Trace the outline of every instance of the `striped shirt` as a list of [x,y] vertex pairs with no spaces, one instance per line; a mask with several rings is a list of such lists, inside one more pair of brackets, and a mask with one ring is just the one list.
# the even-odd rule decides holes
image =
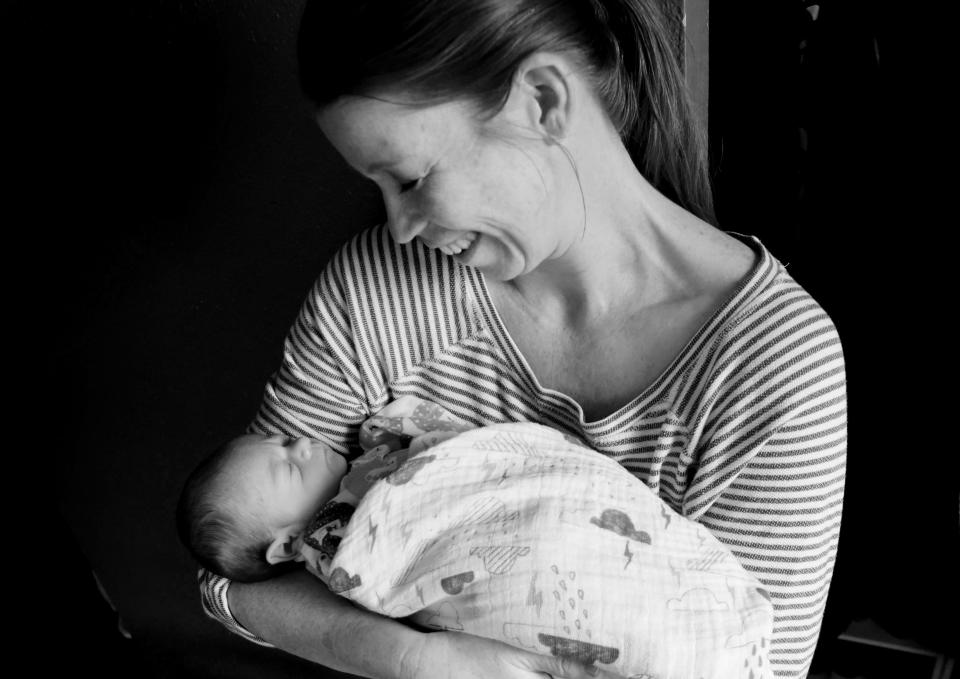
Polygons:
[[[776,677],[805,677],[815,648],[836,554],[844,487],[846,448],[846,390],[842,348],[834,325],[825,312],[756,238],[732,233],[758,253],[753,269],[654,383],[616,413],[588,423],[579,405],[566,394],[542,387],[507,332],[494,307],[482,274],[416,242],[398,246],[382,226],[360,233],[337,253],[313,287],[285,342],[282,365],[269,382],[252,430],[306,435],[324,440],[344,455],[358,454],[357,432],[361,421],[405,393],[439,403],[459,418],[476,425],[518,421],[538,422],[577,435],[641,479],[675,510],[710,529],[770,591],[776,612],[770,659]],[[264,643],[234,621],[227,606],[228,580],[200,571],[204,609],[232,630],[255,642]]]

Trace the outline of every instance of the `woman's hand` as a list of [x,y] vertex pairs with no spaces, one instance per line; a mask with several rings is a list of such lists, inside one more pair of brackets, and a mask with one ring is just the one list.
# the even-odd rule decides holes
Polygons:
[[615,679],[615,675],[600,670],[594,666],[589,669],[584,665],[573,660],[531,653],[500,642],[457,632],[438,632],[422,634],[419,642],[405,657],[401,667],[400,679],[544,679],[549,676],[555,679]]

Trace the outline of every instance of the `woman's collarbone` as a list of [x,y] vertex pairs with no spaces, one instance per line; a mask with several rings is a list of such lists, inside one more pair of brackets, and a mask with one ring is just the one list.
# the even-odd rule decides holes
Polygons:
[[672,322],[659,325],[651,319],[649,323],[626,323],[612,321],[608,324],[577,332],[562,326],[544,327],[534,330],[527,326],[518,327],[516,333],[511,329],[514,341],[542,387],[565,394],[577,402],[591,420],[611,414],[631,402],[659,378],[687,342],[682,338],[688,331],[674,318]]

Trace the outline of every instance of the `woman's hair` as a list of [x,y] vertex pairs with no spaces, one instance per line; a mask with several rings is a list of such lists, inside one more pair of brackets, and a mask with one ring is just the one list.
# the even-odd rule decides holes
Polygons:
[[227,497],[221,481],[233,450],[233,441],[228,441],[209,454],[194,470],[188,478],[181,493],[176,510],[177,531],[180,539],[200,565],[214,573],[241,582],[254,582],[274,577],[290,570],[297,565],[293,562],[269,564],[265,556],[272,539],[265,525],[250,512],[239,507]]
[[308,1],[302,18],[298,42],[300,82],[305,95],[322,108],[342,96],[400,92],[413,94],[419,103],[428,104],[465,98],[476,103],[481,111],[493,115],[505,104],[520,62],[538,50],[568,54],[593,85],[639,171],[662,193],[709,223],[715,222],[704,138],[695,120],[682,75],[660,7],[661,0],[354,0],[350,2]]

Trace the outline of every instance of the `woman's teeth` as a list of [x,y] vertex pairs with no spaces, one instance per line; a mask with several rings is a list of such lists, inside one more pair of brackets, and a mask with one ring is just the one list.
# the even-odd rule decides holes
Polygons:
[[468,249],[475,239],[477,234],[471,232],[461,237],[457,240],[453,242],[437,248],[446,255],[454,255],[461,254],[464,250]]

